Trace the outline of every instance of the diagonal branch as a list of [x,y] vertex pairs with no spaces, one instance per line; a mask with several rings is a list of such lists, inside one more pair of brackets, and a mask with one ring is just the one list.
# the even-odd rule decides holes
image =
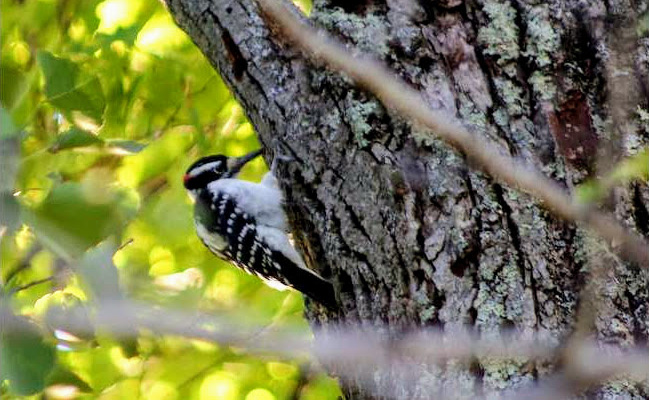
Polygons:
[[411,120],[428,128],[434,134],[464,154],[480,168],[499,181],[533,196],[556,215],[570,222],[581,222],[609,242],[619,255],[628,261],[637,263],[641,268],[649,268],[649,243],[642,237],[625,228],[610,215],[595,209],[589,209],[573,200],[558,184],[523,162],[499,152],[495,146],[485,139],[472,134],[456,120],[442,112],[431,109],[420,93],[395,76],[392,72],[379,63],[367,57],[355,56],[324,32],[310,27],[295,16],[295,12],[279,0],[257,0],[263,11],[298,46],[315,57],[324,61],[331,67],[348,75],[358,84],[374,94],[388,107]]

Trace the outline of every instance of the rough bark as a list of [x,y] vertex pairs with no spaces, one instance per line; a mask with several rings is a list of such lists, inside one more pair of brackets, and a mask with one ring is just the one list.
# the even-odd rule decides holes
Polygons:
[[[292,222],[307,264],[335,282],[340,298],[340,313],[330,313],[310,303],[306,313],[313,324],[346,323],[396,333],[412,327],[433,327],[446,330],[469,326],[486,335],[511,327],[520,332],[547,332],[564,341],[574,330],[581,289],[595,267],[606,267],[594,286],[600,300],[594,323],[594,338],[623,347],[646,343],[649,333],[647,275],[619,261],[605,246],[578,228],[556,219],[532,199],[497,183],[471,168],[459,154],[382,107],[372,95],[354,86],[344,77],[310,61],[284,41],[280,31],[265,19],[252,0],[165,0],[171,13],[228,83],[256,129],[264,147],[290,154],[296,161],[280,165],[280,180],[287,197]],[[316,0],[310,19],[355,48],[375,56],[424,93],[430,106],[457,115],[468,127],[500,144],[504,152],[523,158],[571,190],[584,179],[649,142],[648,126],[637,117],[636,107],[647,109],[649,40],[636,37],[635,20],[647,6],[646,1],[554,1],[456,0],[434,1],[399,0],[347,2]],[[356,398],[388,397],[425,398],[442,389],[456,398],[507,391],[533,382],[554,370],[553,366],[530,363],[477,360],[469,366],[453,362],[399,382],[394,375],[376,373],[373,383],[343,379],[346,392]],[[649,189],[645,181],[616,189],[605,204],[630,228],[649,236]],[[647,386],[621,381],[592,390],[589,395],[603,398],[648,396]]]

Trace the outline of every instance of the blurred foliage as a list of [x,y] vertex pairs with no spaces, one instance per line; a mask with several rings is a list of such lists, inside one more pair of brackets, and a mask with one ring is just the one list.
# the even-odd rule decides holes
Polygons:
[[[1,0],[2,26],[0,69],[0,258],[0,399],[26,396],[57,399],[76,398],[231,399],[264,400],[292,398],[311,399],[337,398],[340,393],[335,381],[309,367],[312,360],[285,360],[269,354],[261,357],[214,343],[140,332],[128,340],[112,338],[107,332],[77,336],[49,325],[44,317],[50,310],[83,306],[92,314],[104,298],[122,298],[181,310],[229,314],[261,326],[294,328],[309,335],[300,295],[290,292],[278,292],[211,255],[196,238],[192,221],[192,206],[180,179],[188,165],[202,155],[217,153],[240,155],[259,147],[252,128],[220,78],[187,37],[175,25],[160,3],[154,0]],[[260,158],[243,170],[243,179],[259,180],[266,168]]]
[[579,202],[586,204],[595,203],[599,202],[607,196],[612,187],[619,185],[626,184],[633,181],[649,181],[649,149],[645,149],[630,157],[619,162],[607,175],[600,179],[591,179],[582,184],[577,188],[576,197]]
[[638,37],[643,38],[649,35],[649,10],[646,10],[639,16],[636,28],[636,33]]

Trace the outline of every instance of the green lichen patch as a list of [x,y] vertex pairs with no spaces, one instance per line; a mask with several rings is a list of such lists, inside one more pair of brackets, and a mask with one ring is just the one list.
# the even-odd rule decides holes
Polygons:
[[459,111],[460,117],[464,124],[470,125],[483,130],[487,129],[488,123],[486,114],[475,107],[474,103],[464,94],[459,94],[459,102],[460,106]]
[[498,65],[503,66],[514,61],[519,57],[520,53],[518,42],[519,31],[515,22],[516,16],[516,10],[507,2],[492,1],[485,4],[483,9],[490,21],[488,25],[481,28],[478,34],[478,41],[484,48],[484,54],[497,57],[497,61]]
[[526,30],[526,47],[523,54],[531,59],[535,63],[537,67],[542,68],[550,66],[552,62],[552,55],[559,49],[560,45],[559,36],[550,22],[548,6],[544,6],[533,8],[526,16],[527,29]]
[[311,15],[312,19],[320,24],[329,31],[338,32],[353,41],[357,48],[365,52],[375,54],[381,58],[388,56],[390,49],[388,43],[388,25],[385,19],[373,14],[361,15],[346,12],[341,8],[335,8],[324,12],[315,12]]
[[649,111],[645,108],[643,108],[638,105],[636,109],[636,114],[641,127],[645,132],[649,132]]
[[345,117],[347,122],[351,129],[357,144],[361,147],[366,147],[369,143],[368,136],[373,128],[369,120],[382,112],[382,108],[376,100],[361,101],[352,99],[349,94],[346,102],[347,108],[345,111]]
[[485,373],[483,381],[486,387],[501,390],[522,385],[523,384],[529,384],[533,380],[532,376],[521,375],[521,369],[525,366],[525,361],[508,361],[491,360],[482,363]]
[[528,82],[531,86],[536,98],[542,101],[551,101],[555,97],[557,89],[552,77],[543,73],[539,71],[535,71],[529,78]]
[[523,115],[526,111],[526,104],[523,98],[523,89],[510,80],[501,78],[494,78],[494,84],[499,94],[507,109],[507,113],[511,116]]

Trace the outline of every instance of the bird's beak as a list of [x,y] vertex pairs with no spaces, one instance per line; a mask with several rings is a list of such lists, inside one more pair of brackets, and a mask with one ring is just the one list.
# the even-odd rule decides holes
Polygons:
[[262,154],[262,150],[260,149],[240,157],[234,158],[230,158],[227,163],[228,172],[233,176],[237,174],[245,164]]

